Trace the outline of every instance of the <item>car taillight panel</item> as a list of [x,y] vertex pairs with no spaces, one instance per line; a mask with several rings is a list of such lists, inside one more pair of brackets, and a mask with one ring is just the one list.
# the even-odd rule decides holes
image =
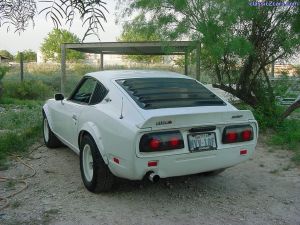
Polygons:
[[152,152],[169,150],[180,149],[184,148],[184,143],[183,138],[180,132],[178,131],[170,131],[166,132],[161,132],[145,134],[141,138],[139,146],[140,152]]
[[225,127],[223,131],[222,142],[225,144],[232,143],[249,141],[253,140],[253,128],[249,125],[239,125],[237,126],[231,126]]

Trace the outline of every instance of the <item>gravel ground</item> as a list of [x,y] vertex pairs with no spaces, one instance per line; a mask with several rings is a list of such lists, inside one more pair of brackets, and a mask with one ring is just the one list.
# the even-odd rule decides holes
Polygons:
[[[227,170],[223,173],[214,177],[208,177],[197,175],[161,180],[158,184],[152,184],[145,181],[139,182],[120,180],[111,193],[100,194],[96,195],[89,192],[84,188],[80,175],[78,156],[66,148],[50,150],[43,146],[34,151],[26,161],[32,165],[37,171],[36,176],[27,180],[29,184],[28,188],[11,199],[11,205],[0,212],[0,224],[106,224],[139,225],[144,224],[151,225],[158,224],[162,225],[175,224],[210,224],[214,225],[223,224],[265,224],[291,224],[300,225],[300,170],[292,165],[290,161],[291,154],[286,151],[279,151],[271,152],[263,140],[260,140],[254,157],[250,160]],[[30,174],[29,169],[17,162],[12,162],[11,167],[5,171],[0,171],[0,175],[16,176],[20,174]],[[0,183],[0,195],[20,188],[22,184],[8,183]]]

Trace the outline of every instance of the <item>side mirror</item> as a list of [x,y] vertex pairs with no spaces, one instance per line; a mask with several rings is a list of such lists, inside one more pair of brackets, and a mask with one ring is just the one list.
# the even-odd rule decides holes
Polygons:
[[62,101],[64,99],[64,95],[60,93],[56,93],[54,97],[56,101]]

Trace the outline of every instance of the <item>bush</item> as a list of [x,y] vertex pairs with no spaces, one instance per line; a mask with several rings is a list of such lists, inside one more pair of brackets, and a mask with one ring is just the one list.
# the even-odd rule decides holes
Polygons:
[[299,149],[300,141],[300,121],[295,119],[293,120],[286,120],[276,127],[275,132],[275,133],[271,138],[271,144],[278,146],[280,146],[285,149],[293,150],[295,154],[293,158],[292,158],[295,162],[296,164],[300,164],[300,147]]
[[20,83],[12,82],[6,82],[4,85],[5,89],[4,96],[7,97],[15,98],[20,99],[35,99],[39,100],[44,99],[50,96],[53,92],[52,88],[50,88],[41,81],[25,81],[23,82],[18,82]]
[[2,80],[6,73],[9,69],[10,68],[3,66],[5,67],[1,67],[0,65],[0,99],[3,93],[3,87]]
[[256,120],[258,121],[259,127],[261,130],[270,129],[274,129],[279,126],[282,122],[280,119],[281,114],[282,114],[284,109],[280,106],[274,105],[274,109],[269,113],[263,112],[264,108],[262,108],[258,107],[257,109],[253,110],[253,113]]
[[257,107],[256,109],[254,109],[250,106],[244,103],[237,103],[233,105],[238,108],[240,110],[248,110],[252,111],[253,114],[258,123],[259,127],[259,129],[263,131],[267,129],[273,129],[277,128],[280,124],[280,122],[279,118],[284,109],[283,107],[276,105],[274,105],[274,109],[272,110],[273,114],[271,115],[266,114],[268,113],[263,112],[264,108],[261,107]]

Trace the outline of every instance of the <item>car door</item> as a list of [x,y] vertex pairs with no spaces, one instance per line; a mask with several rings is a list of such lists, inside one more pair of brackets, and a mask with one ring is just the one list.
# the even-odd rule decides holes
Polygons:
[[90,77],[84,77],[68,99],[62,101],[56,109],[55,118],[54,118],[56,130],[58,135],[68,144],[72,147],[76,149],[77,147],[77,137],[78,121],[82,112],[84,112],[84,110],[88,110],[90,100],[95,89],[97,81]]

